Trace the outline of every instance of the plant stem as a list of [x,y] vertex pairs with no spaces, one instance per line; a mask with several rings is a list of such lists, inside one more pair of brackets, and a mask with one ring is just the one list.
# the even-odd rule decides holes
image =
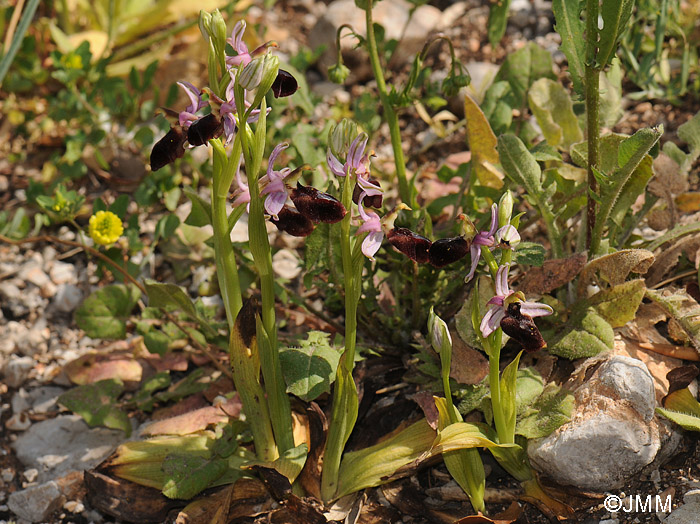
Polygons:
[[340,465],[343,450],[355,424],[358,412],[358,397],[352,374],[354,364],[357,324],[357,307],[359,299],[359,276],[361,275],[362,261],[353,264],[354,255],[351,243],[350,229],[353,183],[350,173],[344,180],[342,195],[342,202],[348,212],[341,222],[341,247],[345,292],[345,347],[337,371],[337,378],[334,388],[330,425],[325,450],[321,483],[321,494],[324,501],[328,501],[334,497],[337,490]]
[[594,170],[598,165],[599,143],[599,70],[596,66],[598,28],[599,0],[586,0],[586,43],[585,92],[588,152],[588,165],[587,169],[588,177],[587,211],[586,230],[586,248],[590,249],[596,218],[596,203],[591,194],[597,194],[597,181],[594,174]]
[[250,143],[248,132],[249,127],[245,119],[245,104],[238,101],[243,99],[242,87],[236,85],[239,129],[237,136],[241,137],[242,148],[244,155],[250,196],[249,229],[249,238],[250,248],[260,279],[262,306],[262,327],[266,333],[258,333],[261,368],[268,400],[270,417],[280,455],[294,446],[290,403],[282,373],[278,350],[277,329],[275,313],[274,275],[272,270],[271,251],[264,217],[263,200],[260,194],[258,175],[262,162],[266,131],[266,107],[263,101],[254,139],[255,144]]
[[500,356],[502,341],[502,332],[499,327],[486,341],[490,342],[489,359],[489,384],[494,423],[500,444],[514,443],[514,435],[509,434],[503,412],[501,402],[500,379]]
[[399,194],[402,201],[408,203],[411,207],[415,207],[408,182],[405,167],[405,162],[402,147],[401,136],[397,114],[391,103],[388,92],[378,52],[376,39],[374,31],[372,15],[373,1],[367,0],[366,19],[367,47],[374,76],[376,80],[380,98],[389,127],[392,146],[395,161],[396,173],[399,184]]
[[[219,284],[226,312],[229,330],[233,330],[235,320],[242,306],[242,299],[236,259],[230,239],[229,221],[226,209],[226,201],[233,176],[230,172],[234,173],[240,165],[241,157],[241,142],[238,135],[235,140],[231,156],[227,158],[220,139],[212,140],[212,146],[215,150],[214,159],[213,179],[211,189],[212,222],[214,233],[215,260]],[[222,162],[226,162],[225,167]]]

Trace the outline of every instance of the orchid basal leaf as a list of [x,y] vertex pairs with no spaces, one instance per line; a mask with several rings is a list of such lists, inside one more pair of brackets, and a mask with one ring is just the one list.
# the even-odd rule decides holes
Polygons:
[[691,431],[700,431],[700,404],[687,387],[683,389],[673,392],[666,397],[663,408],[657,408],[656,412],[664,416],[684,428]]

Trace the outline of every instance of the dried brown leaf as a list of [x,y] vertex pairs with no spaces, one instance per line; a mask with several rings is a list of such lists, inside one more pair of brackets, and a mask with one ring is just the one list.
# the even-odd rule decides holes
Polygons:
[[211,406],[202,408],[173,417],[151,423],[143,430],[142,434],[146,436],[161,435],[185,435],[206,429],[209,425],[224,422],[228,422],[229,417],[237,417],[240,413],[242,406],[240,399],[236,393],[233,397],[217,407]]
[[581,271],[585,265],[587,260],[587,253],[577,253],[564,259],[550,260],[546,261],[541,267],[531,267],[520,281],[519,289],[526,293],[541,294],[547,293],[573,280]]
[[92,352],[82,356],[66,365],[64,370],[69,379],[75,384],[80,385],[91,384],[98,381],[108,379],[120,379],[128,389],[135,389],[142,378],[143,369],[140,363],[129,352],[116,352],[107,354]]
[[[626,249],[596,258],[588,262],[581,273],[578,290],[579,296],[583,296],[587,285],[595,280],[607,282],[609,285],[614,286],[623,283],[630,272],[645,274],[654,262],[654,255],[650,251],[642,249]],[[595,279],[596,272],[600,277],[600,279]]]

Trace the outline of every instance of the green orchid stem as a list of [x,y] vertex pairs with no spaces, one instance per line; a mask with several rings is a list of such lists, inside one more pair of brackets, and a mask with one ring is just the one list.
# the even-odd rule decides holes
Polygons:
[[357,310],[360,294],[360,279],[363,262],[358,240],[353,248],[350,228],[351,224],[352,194],[354,185],[352,175],[348,175],[345,179],[342,192],[342,203],[348,212],[341,222],[341,249],[345,291],[345,348],[338,367],[333,399],[328,435],[326,443],[321,481],[321,495],[323,500],[327,502],[333,499],[338,489],[339,473],[342,454],[346,443],[354,427],[358,412],[358,397],[352,374],[354,366],[357,325]]
[[265,147],[266,127],[266,105],[263,99],[259,118],[252,144],[250,126],[246,123],[242,88],[236,85],[239,133],[235,137],[240,137],[245,162],[250,198],[250,207],[248,224],[250,249],[260,278],[260,283],[262,306],[262,333],[258,332],[260,362],[269,408],[269,412],[276,442],[280,455],[294,447],[290,401],[287,395],[279,357],[275,308],[274,274],[272,268],[272,259],[258,179]]
[[380,98],[389,128],[396,169],[396,173],[399,184],[399,194],[402,201],[408,203],[412,207],[418,206],[413,200],[407,178],[400,131],[397,113],[391,103],[384,76],[378,52],[372,17],[373,1],[367,0],[366,15],[367,47],[374,76],[376,80]]
[[488,351],[489,361],[489,384],[493,416],[499,443],[505,444],[514,442],[514,435],[509,433],[503,410],[501,401],[500,380],[500,355],[502,343],[502,331],[499,327],[492,335],[488,337],[485,341],[490,347]]
[[598,0],[586,0],[586,43],[585,92],[588,152],[588,193],[587,197],[586,248],[590,250],[591,244],[598,244],[592,237],[596,220],[596,201],[590,196],[598,191],[597,182],[593,169],[598,167],[599,144],[600,137],[599,118],[599,70],[596,66],[596,58],[597,50],[596,43],[598,32],[599,4]]
[[496,281],[498,269],[499,266],[495,259],[495,258],[490,250],[488,246],[481,246],[481,252],[482,256],[487,263],[492,278],[494,282]]
[[230,239],[229,217],[227,216],[226,201],[232,180],[240,161],[241,149],[241,141],[236,138],[230,157],[227,158],[223,145],[219,139],[215,139],[210,142],[214,150],[214,161],[213,178],[211,189],[212,222],[214,233],[215,260],[217,272],[217,277],[221,291],[230,330],[233,330],[235,320],[242,306],[242,299],[237,265],[233,248]]

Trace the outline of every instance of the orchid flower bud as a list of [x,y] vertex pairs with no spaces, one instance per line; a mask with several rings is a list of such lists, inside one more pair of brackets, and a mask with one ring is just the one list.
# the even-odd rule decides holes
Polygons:
[[211,29],[212,15],[201,9],[198,23],[200,31],[205,40],[209,40],[211,33]]
[[498,224],[501,228],[510,224],[511,219],[514,205],[514,200],[511,191],[507,190],[501,197],[498,204]]
[[462,222],[462,228],[463,236],[467,241],[471,241],[477,234],[478,230],[474,224],[469,217],[461,213],[456,218]]
[[211,16],[209,24],[209,30],[211,37],[216,42],[216,47],[222,51],[225,49],[227,34],[226,36],[227,30],[226,24],[222,15],[217,8]]
[[240,85],[247,90],[252,90],[258,87],[262,80],[264,72],[265,63],[267,55],[263,55],[252,60],[244,67],[239,76],[238,80]]
[[339,158],[344,157],[347,153],[349,146],[358,134],[357,129],[357,124],[353,121],[345,118],[337,124],[331,127],[329,134],[329,146],[333,154]]
[[428,329],[430,342],[437,353],[442,356],[451,353],[452,341],[448,328],[444,320],[443,320],[435,313],[433,308],[431,307],[428,320]]

